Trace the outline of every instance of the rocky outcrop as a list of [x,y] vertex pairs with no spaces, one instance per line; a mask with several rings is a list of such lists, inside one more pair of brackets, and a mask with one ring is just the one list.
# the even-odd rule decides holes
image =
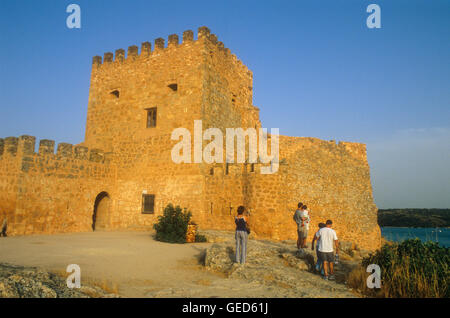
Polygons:
[[69,289],[64,279],[55,274],[38,269],[4,264],[0,264],[0,298],[88,298],[93,297],[100,298],[119,297],[115,294],[110,294],[98,287],[92,286],[83,286],[78,289]]
[[[234,253],[235,249],[233,240],[224,240],[219,243],[215,243],[206,251],[205,260],[205,266],[208,270],[224,274],[231,279],[238,279],[252,283],[269,286],[280,291],[280,296],[287,297],[353,297],[357,296],[346,285],[346,276],[356,262],[346,253],[342,253],[347,260],[335,266],[336,272],[336,281],[324,281],[320,275],[314,272],[315,252],[306,248],[302,253],[298,252],[294,244],[289,244],[285,242],[280,242],[248,240],[247,262],[244,266],[234,262],[235,258]],[[346,249],[351,247],[345,245]]]

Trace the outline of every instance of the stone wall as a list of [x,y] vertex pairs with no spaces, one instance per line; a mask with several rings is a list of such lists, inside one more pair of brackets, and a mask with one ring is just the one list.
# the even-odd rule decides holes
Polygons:
[[[117,167],[117,185],[115,198],[118,212],[113,217],[112,228],[122,227],[133,228],[150,228],[157,221],[157,217],[162,215],[164,207],[171,203],[187,208],[199,215],[203,212],[204,188],[204,177],[201,172],[201,164],[176,164],[172,161],[171,154],[172,148],[177,141],[170,140],[170,135],[159,135],[161,136],[148,137],[142,141],[133,141],[121,144],[123,148],[111,158]],[[155,194],[155,214],[142,214],[142,194]]]
[[18,142],[18,138],[12,137],[8,137],[4,139],[0,139],[0,220],[3,220],[6,216],[9,221],[13,220],[16,206],[17,194],[17,187],[19,171],[19,162],[17,161],[15,156],[17,152]]
[[2,199],[0,205],[1,217],[6,214],[8,218],[8,234],[13,235],[83,231],[92,230],[92,218],[96,196],[103,191],[112,191],[114,184],[115,168],[108,163],[108,155],[97,149],[91,149],[81,146],[75,146],[65,143],[59,143],[56,155],[54,151],[54,140],[41,140],[38,154],[34,152],[35,137],[29,136],[22,136],[18,138],[12,137],[6,138],[8,147],[1,157],[0,162]]
[[377,209],[373,201],[369,169],[365,155],[365,145],[357,144],[329,142],[313,138],[304,138],[280,136],[280,153],[281,163],[278,173],[269,175],[261,174],[257,171],[247,174],[247,206],[252,210],[251,221],[258,236],[270,237],[276,239],[296,239],[296,226],[292,218],[298,202],[302,202],[308,206],[311,218],[311,224],[308,240],[311,240],[318,227],[318,223],[331,219],[341,240],[354,242],[364,249],[371,249],[378,248],[381,243],[380,229],[377,223]]

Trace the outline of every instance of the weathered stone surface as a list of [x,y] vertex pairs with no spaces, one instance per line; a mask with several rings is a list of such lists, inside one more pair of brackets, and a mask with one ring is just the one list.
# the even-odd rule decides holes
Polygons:
[[107,298],[112,297],[118,297],[118,295],[105,292],[99,288],[90,286],[83,286],[79,289],[69,289],[66,284],[65,280],[55,274],[34,268],[29,268],[4,264],[0,264],[0,298],[72,298],[103,297]]
[[230,279],[238,279],[261,286],[262,285],[274,288],[284,297],[331,297],[356,297],[345,284],[346,278],[350,270],[357,264],[352,258],[335,266],[336,282],[324,281],[319,274],[314,273],[315,253],[309,249],[305,249],[303,253],[298,253],[295,244],[277,243],[279,242],[249,240],[248,245],[247,262],[243,266],[234,262],[234,242],[231,240],[220,243],[216,243],[206,250],[205,267],[209,270],[225,274]]
[[306,259],[301,258],[297,255],[293,255],[289,253],[283,253],[279,256],[285,260],[286,260],[289,265],[290,266],[296,268],[300,270],[310,270],[312,267],[313,261],[309,263]]
[[314,263],[314,258],[311,254],[307,253],[300,255],[294,250],[290,249],[285,246],[277,244],[273,242],[269,242],[249,240],[248,245],[247,262],[245,265],[245,273],[239,270],[242,266],[235,264],[235,248],[232,241],[214,244],[207,250],[205,260],[205,266],[212,270],[222,272],[230,276],[236,276],[245,275],[254,279],[258,279],[262,272],[266,271],[270,268],[271,270],[278,265],[286,265],[299,270],[311,270]]

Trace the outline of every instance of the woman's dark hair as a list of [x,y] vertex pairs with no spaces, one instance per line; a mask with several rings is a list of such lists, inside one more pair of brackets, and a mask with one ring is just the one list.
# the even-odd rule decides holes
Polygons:
[[326,227],[326,224],[321,222],[321,223],[318,224],[319,229],[320,228],[322,228]]
[[301,208],[303,205],[304,204],[300,202],[299,204],[298,202],[298,208]]
[[304,204],[302,208],[304,209],[307,209],[307,206],[305,205]]
[[245,209],[245,207],[243,206],[239,206],[237,210],[238,215],[242,215],[244,213]]

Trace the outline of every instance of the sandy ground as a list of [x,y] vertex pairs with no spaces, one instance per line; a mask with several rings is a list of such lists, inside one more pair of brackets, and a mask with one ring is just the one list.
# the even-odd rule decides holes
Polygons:
[[[222,274],[210,272],[202,265],[203,253],[212,243],[171,244],[155,241],[148,232],[90,232],[52,235],[38,235],[0,238],[0,263],[7,263],[16,265],[37,267],[64,275],[69,275],[64,271],[69,264],[78,264],[81,269],[81,283],[103,282],[110,292],[115,292],[124,297],[283,297],[287,294],[280,294],[280,289],[241,279],[227,278]],[[330,283],[329,297],[333,297],[334,283]],[[289,297],[302,297],[291,290]],[[305,273],[305,279],[310,276],[315,279],[311,274]],[[345,293],[342,297],[349,297]]]
[[94,232],[90,233],[82,233],[9,237],[0,239],[0,262],[26,266],[34,266],[62,273],[69,264],[78,264],[81,269],[81,278],[87,280],[105,280],[119,285],[119,294],[128,297],[145,297],[152,290],[159,290],[175,285],[184,285],[196,280],[206,279],[212,274],[196,270],[202,253],[210,244],[206,243],[184,244],[168,244],[155,241],[148,233],[140,232]]
[[199,264],[205,250],[212,244],[208,243],[178,244],[169,244],[155,241],[148,232],[90,232],[50,235],[38,235],[0,238],[0,262],[25,266],[32,266],[56,272],[64,275],[66,267],[70,264],[78,264],[81,269],[81,283],[103,282],[104,286],[117,292],[124,297],[270,297],[274,294],[260,286],[253,287],[247,282],[229,279],[207,271]]

